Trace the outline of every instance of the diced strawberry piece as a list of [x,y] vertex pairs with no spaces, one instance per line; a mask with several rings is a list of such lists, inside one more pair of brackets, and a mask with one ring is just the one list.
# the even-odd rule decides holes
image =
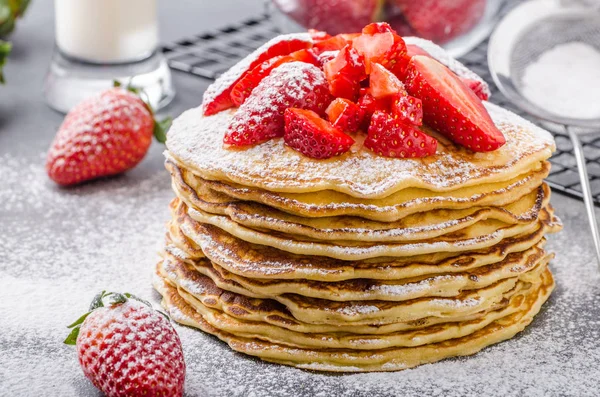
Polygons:
[[389,98],[375,99],[371,94],[367,93],[362,93],[358,101],[358,105],[362,112],[362,118],[361,129],[365,131],[368,129],[372,115],[377,111],[383,111],[387,112],[390,108]]
[[421,126],[423,122],[423,111],[422,102],[420,99],[404,94],[398,94],[393,100],[391,106],[392,113],[397,116],[402,120],[409,122],[417,126]]
[[429,53],[420,47],[416,45],[412,44],[406,44],[407,51],[407,55],[410,57],[417,55],[420,55],[431,56]]
[[325,120],[321,119],[318,114],[312,111],[292,108],[288,108],[285,112],[285,132],[284,139],[287,145],[296,150],[309,157],[317,159],[325,159],[339,155],[348,151],[354,143],[353,139]]
[[244,74],[252,70],[259,65],[272,58],[278,56],[287,55],[293,52],[312,47],[313,41],[308,33],[303,34],[292,34],[279,36],[271,40],[239,62],[218,78],[205,92],[203,98],[203,111],[206,116],[212,115],[234,106],[231,96],[231,91]]
[[453,73],[447,68],[432,58],[418,55],[412,58],[408,66],[408,72],[405,82],[406,89],[410,94],[422,100],[425,123],[434,128],[455,142],[477,152],[492,151],[505,144],[505,138],[495,125],[479,98]]
[[477,80],[465,78],[460,79],[475,93],[477,97],[483,101],[487,101],[489,98],[489,90],[487,86],[484,82]]
[[336,127],[346,132],[357,132],[360,128],[364,112],[358,105],[344,98],[338,98],[332,102],[326,110],[330,122]]
[[253,89],[274,69],[284,63],[295,61],[295,59],[291,56],[277,56],[266,61],[256,67],[247,73],[236,83],[231,92],[231,99],[236,106],[240,106],[250,95]]
[[370,92],[374,98],[378,99],[395,95],[406,92],[402,83],[402,82],[392,73],[380,64],[372,62],[370,78],[369,76]]
[[385,22],[375,22],[377,23],[372,23],[366,26],[362,29],[362,34],[369,35],[373,35],[379,33],[383,33],[390,32],[394,34],[398,33],[391,27],[389,23]]
[[298,61],[312,64],[316,66],[321,66],[321,64],[318,58],[311,49],[303,49],[298,51],[297,51],[290,54],[290,57]]
[[329,89],[334,97],[345,98],[349,99],[353,101],[358,97],[358,93],[360,86],[355,80],[346,76],[342,75],[337,77],[333,79],[329,82]]
[[315,42],[325,40],[330,38],[333,37],[326,32],[313,29],[308,29],[308,33],[309,33],[311,37]]
[[339,50],[336,50],[332,51],[327,51],[320,53],[317,57],[319,62],[321,66],[324,66],[327,62],[331,61],[337,57],[340,51]]
[[437,147],[437,141],[432,137],[424,133],[410,123],[398,119],[384,112],[378,111],[373,114],[364,146],[381,156],[397,158],[421,158],[435,154]]
[[324,65],[325,74],[330,86],[331,93],[336,97],[340,97],[354,100],[358,97],[358,93],[360,88],[360,82],[366,78],[364,58],[350,45],[346,45],[335,58]]
[[406,53],[406,47],[404,41],[401,37],[390,32],[384,32],[371,35],[364,34],[354,40],[352,45],[358,52],[364,56],[366,69],[367,73],[370,73],[371,67],[371,63],[375,62],[379,63],[396,74],[396,67],[398,62]]
[[393,0],[394,4],[401,10],[404,17],[419,36],[440,43],[444,43],[468,31],[480,21],[484,14],[486,6],[486,0],[447,0],[443,1],[437,0]]
[[341,37],[346,41],[347,44],[351,44],[353,40],[360,36],[362,34],[358,33],[344,33],[337,35]]
[[342,36],[338,35],[322,41],[320,41],[314,44],[314,51],[318,54],[327,51],[331,51],[340,50],[345,47],[348,43]]
[[266,77],[262,80],[243,104],[239,107],[228,128],[224,138],[224,144],[235,146],[245,146],[259,143],[284,135],[284,110],[290,107],[295,107],[312,110],[322,115],[332,99],[328,88],[328,84],[322,71],[316,66],[301,62],[287,62],[276,68]]

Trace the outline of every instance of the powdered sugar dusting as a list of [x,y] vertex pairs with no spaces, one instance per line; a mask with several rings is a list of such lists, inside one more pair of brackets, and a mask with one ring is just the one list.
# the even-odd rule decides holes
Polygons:
[[[22,158],[7,154],[0,155],[0,173],[3,183],[0,193],[2,228],[0,232],[0,277],[4,282],[0,294],[0,311],[2,330],[0,337],[0,391],[20,396],[98,396],[97,392],[82,375],[73,348],[62,345],[67,325],[86,309],[92,294],[102,288],[135,292],[157,303],[158,296],[150,290],[150,277],[163,237],[165,220],[169,219],[167,204],[172,196],[168,174],[161,169],[144,176],[134,170],[130,175],[69,190],[56,189],[48,180],[42,167],[44,155]],[[551,263],[559,287],[527,330],[515,338],[487,349],[473,357],[453,359],[400,372],[331,376],[263,362],[234,352],[225,344],[197,330],[175,325],[183,344],[187,368],[186,396],[237,397],[308,396],[312,397],[433,396],[593,396],[597,396],[600,328],[600,283],[582,203],[555,194],[554,204],[564,221],[566,230],[552,237],[548,249],[557,252],[557,259]]]
[[495,151],[486,153],[473,153],[462,150],[438,148],[436,155],[423,159],[393,159],[377,156],[366,149],[329,160],[314,160],[286,147],[282,139],[274,139],[244,150],[230,150],[223,147],[222,140],[226,130],[232,119],[234,113],[226,111],[210,117],[203,117],[200,108],[189,110],[177,119],[170,131],[167,146],[172,155],[207,178],[226,179],[249,186],[260,185],[271,190],[286,191],[332,189],[360,197],[382,197],[401,187],[415,186],[438,191],[448,190],[465,185],[502,180],[508,176],[508,172],[519,173],[530,169],[535,163],[548,158],[554,149],[554,140],[550,134],[516,115],[489,103],[485,103],[492,117],[507,138],[507,144]]
[[[146,298],[155,297],[150,285],[151,267],[157,260],[164,233],[163,223],[169,216],[166,205],[171,195],[168,174],[158,166],[151,172],[136,170],[124,176],[86,185],[73,189],[60,189],[49,180],[44,169],[44,152],[25,159],[9,154],[0,154],[0,174],[2,181],[0,192],[0,279],[4,282],[0,291],[0,315],[2,327],[0,338],[0,394],[27,396],[71,396],[96,395],[93,387],[84,377],[78,364],[74,348],[61,344],[68,333],[67,326],[85,312],[94,294],[104,289],[130,292]],[[160,153],[153,151],[154,160]],[[145,170],[153,168],[146,163]]]

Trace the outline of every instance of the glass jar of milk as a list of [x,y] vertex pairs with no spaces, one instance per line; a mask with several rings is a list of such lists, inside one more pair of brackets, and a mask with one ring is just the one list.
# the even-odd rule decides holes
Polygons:
[[65,56],[90,62],[105,63],[119,63],[143,60],[151,56],[157,48],[158,40],[157,7],[156,0],[55,0],[56,45]]
[[55,0],[55,30],[56,48],[45,84],[45,95],[49,105],[60,111],[66,112],[84,98],[110,87],[115,79],[143,90],[154,108],[158,109],[169,103],[174,94],[169,70],[165,60],[159,50],[157,0]]

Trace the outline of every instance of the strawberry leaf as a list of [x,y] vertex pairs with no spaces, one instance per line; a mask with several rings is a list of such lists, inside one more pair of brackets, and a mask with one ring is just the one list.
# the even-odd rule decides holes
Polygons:
[[83,315],[74,322],[68,326],[66,327],[68,328],[72,328],[81,325],[91,312],[92,311],[88,312]]
[[72,329],[72,330],[65,340],[63,342],[64,344],[71,345],[75,345],[79,334],[80,329],[80,325],[79,325]]
[[173,120],[170,116],[160,121],[155,121],[154,128],[154,135],[158,142],[162,143],[166,143],[167,133],[171,125]]
[[94,297],[90,305],[89,310],[90,312],[100,307],[104,306],[102,299],[107,295],[107,291],[103,290]]
[[111,306],[125,303],[128,299],[124,294],[118,293],[110,293],[106,295],[110,297],[110,304]]

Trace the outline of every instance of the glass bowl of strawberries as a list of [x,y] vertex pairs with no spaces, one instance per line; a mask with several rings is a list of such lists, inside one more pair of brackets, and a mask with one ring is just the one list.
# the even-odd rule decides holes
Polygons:
[[489,35],[493,25],[496,21],[502,4],[506,0],[271,0],[269,7],[270,14],[281,31],[288,33],[310,29],[324,31],[332,35],[348,32],[359,32],[362,27],[372,22],[386,21],[402,36],[418,36],[432,41],[442,46],[454,57],[462,57]]

